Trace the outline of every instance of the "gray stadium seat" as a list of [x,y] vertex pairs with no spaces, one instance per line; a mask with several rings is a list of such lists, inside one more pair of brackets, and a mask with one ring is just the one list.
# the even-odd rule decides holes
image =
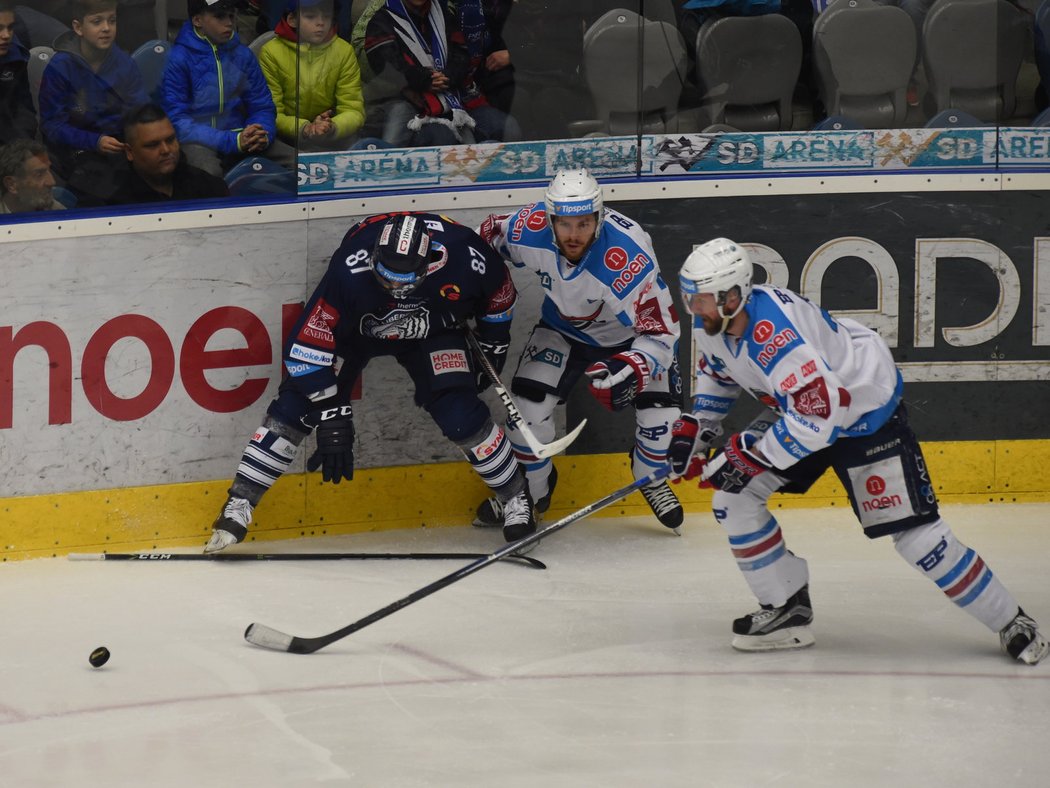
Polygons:
[[916,60],[917,39],[914,25],[907,13],[898,7],[879,5],[871,0],[837,0],[815,19],[813,31],[813,58],[819,95],[829,116],[840,115],[849,117],[866,129],[903,127],[908,108],[906,97],[908,83]]
[[249,43],[249,48],[257,58],[263,46],[270,40],[274,38],[276,34],[274,30],[268,30],[259,35]]
[[30,40],[29,44],[22,43],[34,47],[42,46],[53,47],[56,40],[61,36],[72,31],[69,26],[53,16],[24,5],[15,5],[15,16],[24,23],[29,34]]
[[54,50],[49,46],[35,46],[30,51],[30,57],[27,69],[27,73],[34,106],[39,115],[39,91],[43,73],[54,54]]
[[701,126],[723,123],[747,131],[766,131],[790,129],[793,121],[792,98],[801,68],[803,51],[800,33],[795,24],[785,16],[775,13],[757,16],[712,18],[704,22],[696,37],[696,76],[701,98]]
[[131,57],[138,67],[143,80],[145,91],[153,102],[160,103],[161,82],[172,44],[165,40],[156,39],[144,43],[132,53]]
[[1011,118],[1016,106],[1015,86],[1022,61],[1032,47],[1028,22],[1020,10],[1005,0],[938,0],[929,11],[923,29],[923,60],[929,86],[926,110],[929,116],[950,108],[965,111],[986,122],[1000,122]]
[[[569,123],[569,131],[575,137],[594,132],[604,132],[614,135],[644,133],[659,133],[691,130],[679,127],[678,106],[687,74],[688,64],[685,46],[676,28],[669,23],[644,19],[634,12],[616,8],[600,17],[584,34],[583,45],[584,77],[595,106],[597,119]],[[638,88],[639,70],[643,89]]]

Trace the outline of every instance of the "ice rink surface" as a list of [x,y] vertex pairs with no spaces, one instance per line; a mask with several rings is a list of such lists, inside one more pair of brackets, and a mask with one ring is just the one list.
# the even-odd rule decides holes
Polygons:
[[[816,646],[796,652],[744,654],[730,648],[730,621],[756,607],[710,514],[691,515],[678,539],[650,518],[586,519],[553,535],[530,554],[548,563],[546,572],[498,562],[310,656],[271,652],[246,644],[242,631],[253,621],[304,637],[332,632],[462,567],[465,561],[206,563],[69,562],[63,558],[0,565],[4,634],[0,644],[0,786],[38,786],[315,786],[742,786],[1050,786],[1050,661],[1028,668],[1001,655],[998,640],[898,557],[888,539],[868,541],[848,510],[778,510],[789,547],[810,561]],[[962,540],[978,550],[1032,616],[1050,626],[1050,505],[945,506],[945,516]],[[491,551],[498,533],[463,527],[241,545],[244,552]],[[113,651],[108,665],[94,670],[86,658],[100,644]]]

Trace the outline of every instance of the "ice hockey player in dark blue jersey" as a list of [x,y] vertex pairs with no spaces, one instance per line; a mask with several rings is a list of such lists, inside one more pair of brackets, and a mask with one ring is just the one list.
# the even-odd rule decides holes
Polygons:
[[227,498],[204,552],[214,553],[243,540],[261,497],[291,465],[303,440],[314,431],[317,447],[306,464],[309,471],[321,469],[324,482],[352,480],[354,467],[354,427],[350,395],[355,382],[371,358],[392,355],[414,382],[416,404],[428,412],[445,436],[455,443],[508,511],[503,531],[506,541],[513,542],[535,531],[536,523],[524,476],[502,427],[496,424],[478,392],[487,384],[468,351],[463,325],[474,318],[478,340],[498,371],[505,364],[516,292],[506,264],[485,241],[470,229],[437,214],[405,213],[371,216],[350,228],[289,336],[283,355],[288,375],[243,454]]

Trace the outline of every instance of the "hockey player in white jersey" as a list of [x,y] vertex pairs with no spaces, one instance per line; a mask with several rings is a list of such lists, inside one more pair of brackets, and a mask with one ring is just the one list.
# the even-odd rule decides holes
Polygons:
[[[586,169],[559,171],[547,188],[544,202],[527,205],[512,215],[492,215],[483,222],[478,233],[517,268],[531,269],[539,278],[545,295],[540,320],[531,333],[510,386],[523,417],[539,441],[546,443],[555,438],[554,409],[585,374],[592,392],[607,409],[614,411],[634,406],[636,414],[635,442],[631,452],[633,474],[637,480],[666,465],[671,426],[681,411],[681,381],[677,359],[680,328],[673,298],[662,278],[649,235],[633,220],[603,205],[602,188]],[[552,461],[535,457],[517,430],[508,430],[515,450],[525,469],[537,513],[547,511],[558,478]],[[676,530],[683,520],[683,509],[671,488],[663,481],[640,491],[662,524]],[[501,526],[503,512],[496,497],[479,505],[474,525]]]
[[[673,473],[715,488],[712,511],[727,532],[732,553],[762,608],[733,622],[733,647],[746,651],[799,648],[814,644],[807,561],[788,550],[781,530],[767,503],[773,492],[804,493],[829,467],[834,469],[868,538],[891,535],[897,552],[965,611],[999,634],[1002,650],[1023,663],[1036,664],[1048,654],[1050,644],[975,550],[961,543],[939,514],[935,493],[918,441],[909,426],[902,398],[903,381],[886,343],[874,331],[852,320],[837,318],[789,289],[752,285],[752,264],[745,248],[723,238],[704,243],[690,254],[679,273],[682,299],[692,319],[692,336],[696,352],[692,410],[674,424],[670,456]],[[740,393],[746,390],[771,408],[708,457],[709,449],[722,433],[720,423]]]

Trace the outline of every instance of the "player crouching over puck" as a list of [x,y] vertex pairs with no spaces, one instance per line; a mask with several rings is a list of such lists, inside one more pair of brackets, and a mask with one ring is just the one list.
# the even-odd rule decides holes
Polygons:
[[506,514],[502,535],[510,543],[536,532],[536,522],[524,475],[502,426],[496,425],[478,393],[488,382],[469,354],[463,324],[473,317],[480,345],[498,371],[506,358],[516,291],[505,262],[473,231],[442,216],[420,213],[371,216],[351,227],[293,329],[283,352],[287,375],[260,426],[245,449],[223,509],[216,521],[204,553],[214,553],[243,540],[261,497],[291,465],[304,438],[314,431],[317,447],[307,463],[308,471],[322,470],[323,481],[335,483],[354,477],[354,428],[350,398],[354,383],[371,358],[382,355],[393,356],[414,381],[416,405],[426,410],[445,436],[458,446],[478,474],[500,500]]
[[[807,561],[788,550],[779,525],[767,506],[774,492],[803,493],[830,467],[836,473],[868,538],[891,535],[897,552],[962,608],[1000,636],[1001,650],[1023,663],[1035,665],[1050,652],[1050,644],[976,551],[961,543],[940,516],[932,482],[917,439],[910,428],[902,398],[903,381],[886,343],[872,330],[852,320],[836,318],[807,299],[784,288],[752,285],[753,266],[746,249],[722,237],[699,246],[687,257],[680,274],[681,297],[692,318],[692,338],[697,352],[692,411],[674,424],[670,453],[673,474],[716,488],[711,508],[726,531],[733,555],[761,608],[733,621],[733,647],[746,651],[800,648],[814,644]],[[707,458],[710,447],[722,434],[720,423],[744,388],[772,407]]]

